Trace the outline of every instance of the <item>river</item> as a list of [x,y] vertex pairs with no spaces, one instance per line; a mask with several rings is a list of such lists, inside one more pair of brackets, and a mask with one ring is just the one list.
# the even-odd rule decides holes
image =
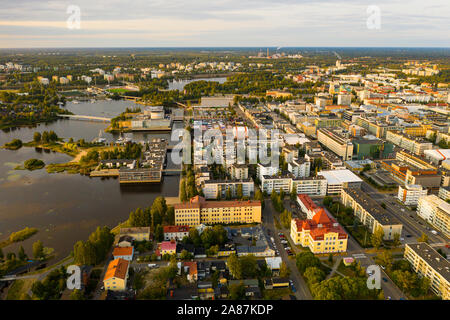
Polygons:
[[[112,227],[127,219],[129,212],[139,207],[149,206],[158,195],[171,196],[178,196],[179,176],[165,176],[162,184],[142,187],[121,187],[115,178],[91,178],[86,176],[66,174],[48,174],[45,169],[34,171],[13,170],[16,166],[31,158],[42,159],[46,164],[67,162],[72,158],[63,154],[23,147],[15,151],[0,149],[0,239],[4,239],[12,232],[28,227],[34,227],[39,229],[38,233],[26,241],[3,248],[4,253],[17,252],[19,245],[23,246],[28,256],[32,256],[32,243],[40,239],[46,247],[53,248],[58,258],[66,256],[72,249],[75,242],[79,240],[86,240],[91,232],[98,226],[104,225]],[[7,131],[0,131],[0,145],[17,138],[25,142],[32,140],[35,131],[55,131],[59,137],[66,138],[83,139],[90,141],[101,133],[109,141],[114,141],[118,136],[103,132],[107,124],[94,122],[71,120],[59,120],[48,124],[41,124],[35,127],[23,127]],[[132,102],[100,100],[94,103],[67,103],[66,108],[75,114],[113,117],[129,107],[136,107]],[[134,134],[126,134],[137,141],[157,137],[170,138],[170,133],[160,133],[156,134],[142,133]]]

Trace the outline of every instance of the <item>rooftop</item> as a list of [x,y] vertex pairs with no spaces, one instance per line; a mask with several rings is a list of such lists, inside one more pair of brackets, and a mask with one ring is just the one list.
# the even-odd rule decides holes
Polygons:
[[443,257],[434,249],[426,243],[416,243],[412,244],[405,244],[410,248],[428,264],[448,282],[450,282],[450,262]]
[[391,214],[385,209],[380,206],[375,200],[365,193],[358,189],[350,188],[345,188],[342,190],[352,198],[366,210],[375,219],[382,225],[401,225],[400,221]]
[[119,258],[110,262],[104,277],[104,281],[114,277],[122,279],[125,279],[126,277],[129,265],[129,262],[123,259]]
[[339,184],[353,182],[362,182],[362,179],[360,178],[351,171],[347,169],[343,169],[341,170],[336,170],[322,171],[318,172],[318,175],[323,176],[327,180],[328,184]]

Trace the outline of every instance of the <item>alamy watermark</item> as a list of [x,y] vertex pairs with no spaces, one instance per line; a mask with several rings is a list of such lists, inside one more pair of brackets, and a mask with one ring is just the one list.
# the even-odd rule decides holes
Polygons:
[[66,22],[67,26],[67,28],[72,30],[75,29],[81,29],[81,10],[79,6],[75,5],[69,5],[67,8],[66,13],[70,15],[69,16]]
[[369,7],[368,5],[366,12],[368,16],[366,21],[366,25],[369,30],[377,30],[381,29],[381,10],[379,6],[374,5],[370,5]]

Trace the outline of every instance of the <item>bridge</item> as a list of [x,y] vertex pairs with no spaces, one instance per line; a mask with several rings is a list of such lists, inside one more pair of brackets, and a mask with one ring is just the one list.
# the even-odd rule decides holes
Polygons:
[[164,169],[162,170],[162,174],[166,176],[177,175],[181,174],[182,170],[181,168],[177,168],[175,169]]
[[111,118],[101,117],[94,116],[78,115],[69,115],[59,114],[58,117],[70,119],[75,120],[93,121],[98,122],[111,122]]

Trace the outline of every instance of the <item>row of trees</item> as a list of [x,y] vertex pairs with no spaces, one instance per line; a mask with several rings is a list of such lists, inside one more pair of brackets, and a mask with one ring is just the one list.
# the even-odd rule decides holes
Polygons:
[[195,184],[195,175],[193,170],[192,165],[185,165],[183,171],[185,175],[181,182],[180,191],[180,199],[183,203],[187,201],[191,198],[199,194]]
[[227,231],[225,229],[222,225],[216,225],[206,229],[200,234],[196,228],[191,228],[189,231],[189,235],[183,239],[183,243],[188,243],[192,244],[197,247],[203,247],[207,249],[211,247],[216,246],[220,247],[226,243],[228,239]]
[[73,254],[74,258],[74,263],[82,265],[96,265],[104,260],[112,245],[114,241],[114,236],[108,227],[104,226],[105,227],[99,227],[89,236],[88,240],[84,241],[78,241],[74,246]]
[[48,131],[50,132],[44,131],[42,133],[38,132],[35,132],[33,136],[33,141],[36,143],[42,143],[46,144],[51,142],[55,142],[58,141],[59,138],[57,134],[53,131]]
[[174,207],[168,206],[164,197],[158,197],[153,201],[152,206],[144,209],[138,208],[130,213],[127,225],[131,227],[151,227],[153,230],[155,239],[159,241],[163,241],[163,230],[162,225],[173,225],[175,221]]

